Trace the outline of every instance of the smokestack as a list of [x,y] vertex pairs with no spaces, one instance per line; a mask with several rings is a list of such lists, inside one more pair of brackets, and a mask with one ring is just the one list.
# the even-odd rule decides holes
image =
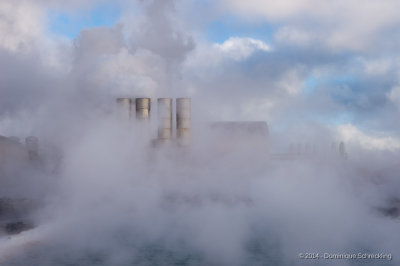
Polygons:
[[130,98],[118,98],[116,99],[118,106],[118,108],[119,116],[125,119],[129,120],[131,116],[131,111],[132,99]]
[[157,102],[158,106],[158,139],[164,141],[170,140],[172,137],[173,122],[172,121],[172,99],[170,98],[158,98]]
[[176,101],[176,112],[177,132],[177,136],[181,144],[188,144],[189,140],[190,140],[191,120],[191,99],[189,98],[177,98]]
[[148,120],[150,116],[151,99],[149,98],[136,98],[135,102],[136,106],[136,118],[139,120]]

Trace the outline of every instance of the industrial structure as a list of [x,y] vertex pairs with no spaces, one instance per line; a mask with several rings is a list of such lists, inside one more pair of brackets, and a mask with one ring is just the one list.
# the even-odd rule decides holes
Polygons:
[[[177,98],[175,103],[176,109],[176,140],[179,145],[188,145],[190,140],[191,128],[191,98]],[[158,143],[170,142],[173,138],[173,98],[157,98],[158,123],[157,136]],[[136,98],[133,102],[133,98],[117,98],[118,112],[120,113],[120,117],[130,119],[133,117],[132,110],[136,110],[135,116],[137,121],[143,123],[149,121],[151,116],[151,98]],[[132,105],[134,101],[135,106]]]
[[[214,138],[214,147],[223,153],[238,152],[251,149],[264,152],[266,159],[277,160],[289,160],[306,159],[314,157],[318,157],[315,146],[305,143],[290,144],[289,150],[281,153],[269,153],[269,130],[267,122],[263,121],[223,121],[210,123],[207,129]],[[177,98],[174,102],[172,98],[157,98],[157,138],[151,142],[155,145],[167,143],[174,143],[178,146],[188,146],[191,141],[191,130],[192,126],[191,117],[191,98]],[[142,122],[150,121],[152,109],[152,103],[151,98],[117,98],[118,109],[121,118],[131,120],[134,116],[139,124]],[[347,154],[344,143],[340,142],[339,146],[332,144],[331,150],[330,154],[343,159],[347,159]],[[135,114],[132,113],[135,109]]]
[[150,98],[136,98],[135,102],[136,110],[136,117],[138,120],[145,121],[149,119],[150,118],[151,100]]
[[160,98],[157,100],[158,108],[158,139],[161,141],[169,141],[173,136],[173,103],[171,98]]
[[177,132],[177,136],[181,144],[186,144],[190,141],[191,119],[191,99],[189,98],[178,98],[176,101],[176,118]]
[[[39,147],[38,138],[31,136],[27,137],[25,141],[25,145],[20,143],[18,139],[13,137],[9,138],[0,135],[0,185],[2,194],[0,196],[0,235],[5,234],[15,234],[33,227],[33,225],[30,219],[30,215],[37,206],[35,201],[30,199],[10,197],[4,192],[8,190],[8,186],[13,183],[12,180],[18,177],[22,171],[28,170],[31,172],[41,166],[41,158],[39,155]],[[4,194],[8,196],[6,198]]]
[[[151,128],[151,118],[155,117],[157,128],[154,139],[150,142],[153,148],[152,152],[156,151],[158,147],[165,145],[169,147],[189,147],[194,138],[192,138],[191,103],[191,98],[178,98],[174,100],[170,98],[157,98],[156,103],[156,108],[152,108],[152,98],[116,98],[117,114],[121,119],[139,128]],[[209,142],[210,147],[220,155],[229,154],[246,151],[256,151],[258,155],[263,154],[266,160],[294,160],[308,158],[312,150],[303,145],[292,145],[288,152],[275,154],[269,152],[269,131],[268,124],[264,121],[227,121],[210,123],[206,129],[208,136],[212,136]],[[45,172],[44,161],[54,155],[40,153],[39,138],[32,136],[27,137],[23,145],[17,138],[0,136],[0,187],[7,187],[7,179],[17,176],[23,171],[28,170],[24,173],[33,173],[32,168]],[[33,226],[29,221],[29,214],[39,205],[28,199],[19,197],[11,198],[0,191],[0,233],[17,233]],[[346,159],[347,155],[343,141],[335,151],[338,157]],[[157,115],[152,114],[153,109],[157,109]]]

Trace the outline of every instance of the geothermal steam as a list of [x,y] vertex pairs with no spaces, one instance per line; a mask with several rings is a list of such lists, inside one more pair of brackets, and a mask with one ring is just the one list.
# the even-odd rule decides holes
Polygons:
[[[40,199],[44,206],[34,217],[36,228],[17,237],[14,242],[0,242],[0,249],[11,253],[2,259],[6,265],[292,265],[308,265],[312,262],[299,259],[298,253],[392,253],[393,261],[361,261],[331,260],[319,262],[334,265],[375,264],[396,265],[400,244],[397,235],[399,219],[380,211],[398,197],[399,182],[397,177],[399,153],[366,151],[358,147],[349,150],[348,161],[329,155],[330,141],[340,141],[328,128],[319,125],[311,127],[293,126],[287,136],[272,133],[269,137],[269,150],[263,149],[234,148],[227,152],[221,149],[220,142],[209,130],[208,118],[214,111],[224,116],[224,107],[214,109],[220,104],[228,106],[225,96],[236,105],[244,95],[234,98],[229,85],[242,86],[241,82],[224,84],[227,79],[236,77],[226,76],[218,91],[183,87],[182,72],[183,63],[194,47],[194,41],[173,18],[173,1],[143,2],[145,16],[133,21],[138,27],[127,33],[121,25],[110,28],[96,28],[82,31],[73,44],[57,44],[55,49],[70,56],[65,66],[57,68],[46,59],[36,63],[44,49],[39,41],[22,56],[13,49],[1,47],[0,56],[8,65],[0,76],[6,98],[0,100],[2,135],[36,135],[50,146],[56,146],[58,162],[56,170],[43,173],[25,172],[18,196],[25,193]],[[114,111],[115,97],[154,97],[175,97],[193,94],[193,131],[191,144],[183,147],[165,145],[155,148],[151,144],[157,133],[152,122],[145,129],[140,123],[118,120]],[[323,147],[316,157],[285,161],[271,159],[270,153],[288,148],[290,139],[296,141],[310,141]],[[22,249],[10,248],[10,243],[25,242]],[[273,96],[281,95],[274,87]],[[301,130],[300,140],[294,137]],[[39,33],[31,38],[42,38]],[[195,79],[185,85],[197,83]],[[200,85],[209,86],[204,80]]]

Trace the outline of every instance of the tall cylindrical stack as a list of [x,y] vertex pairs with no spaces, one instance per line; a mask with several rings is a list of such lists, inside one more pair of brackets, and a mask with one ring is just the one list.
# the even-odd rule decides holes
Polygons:
[[157,102],[158,106],[158,139],[163,141],[170,140],[172,137],[172,131],[173,127],[172,118],[172,99],[170,98],[159,98]]
[[139,120],[148,120],[150,116],[151,100],[150,98],[136,98],[135,102],[136,106],[136,118]]
[[131,116],[131,109],[132,99],[130,98],[117,98],[118,110],[119,116],[125,119],[129,119]]
[[189,98],[177,98],[176,101],[176,108],[177,136],[181,143],[186,144],[188,143],[190,139],[191,121],[191,99]]

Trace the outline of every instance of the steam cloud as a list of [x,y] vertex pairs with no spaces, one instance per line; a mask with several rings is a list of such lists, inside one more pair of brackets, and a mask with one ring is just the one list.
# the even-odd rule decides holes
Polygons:
[[[189,28],[197,28],[194,24],[184,27],[182,12],[193,12],[181,2],[156,0],[121,5],[142,11],[137,17],[124,16],[116,26],[84,29],[72,43],[58,36],[47,37],[44,16],[48,8],[83,8],[77,1],[67,5],[56,1],[5,1],[0,4],[0,89],[0,134],[8,136],[38,135],[47,157],[44,170],[22,169],[17,179],[2,178],[1,197],[24,197],[38,199],[43,206],[34,215],[35,228],[0,242],[0,264],[9,265],[320,265],[397,265],[400,243],[396,233],[399,227],[397,212],[399,207],[398,149],[387,149],[388,143],[396,145],[397,137],[370,136],[349,125],[338,129],[331,124],[317,123],[310,118],[317,111],[328,120],[338,112],[351,109],[364,125],[388,125],[391,121],[377,122],[389,112],[397,114],[392,102],[366,86],[367,93],[363,101],[347,101],[356,97],[350,89],[339,92],[328,85],[309,99],[300,95],[298,90],[308,75],[341,68],[352,69],[356,56],[348,56],[345,51],[338,55],[323,49],[316,50],[288,45],[271,49],[261,41],[233,38],[225,45],[211,45],[196,39]],[[129,125],[116,118],[115,98],[121,96],[176,97],[190,95],[193,99],[193,137],[190,147],[153,147],[149,144],[156,136],[153,123],[146,130],[133,121]],[[242,145],[225,152],[220,140],[208,129],[210,120],[235,120],[268,120],[271,130],[268,150]],[[298,253],[381,253],[393,255],[393,260],[301,260]],[[284,161],[271,159],[271,154],[289,149],[290,142],[312,143],[316,148],[314,156],[302,160]],[[348,138],[348,160],[342,160],[330,152],[331,142],[339,142],[349,131],[358,138]],[[361,85],[372,79],[374,84],[383,84],[383,80],[391,80],[390,88],[395,87],[396,79],[390,74],[369,78],[363,72]],[[237,45],[254,45],[242,56],[232,55],[222,47]],[[367,106],[375,106],[382,102],[386,104],[382,111],[366,111]],[[300,53],[296,59],[289,57],[293,51]],[[398,126],[388,126],[388,132]],[[341,101],[344,97],[349,106]]]

